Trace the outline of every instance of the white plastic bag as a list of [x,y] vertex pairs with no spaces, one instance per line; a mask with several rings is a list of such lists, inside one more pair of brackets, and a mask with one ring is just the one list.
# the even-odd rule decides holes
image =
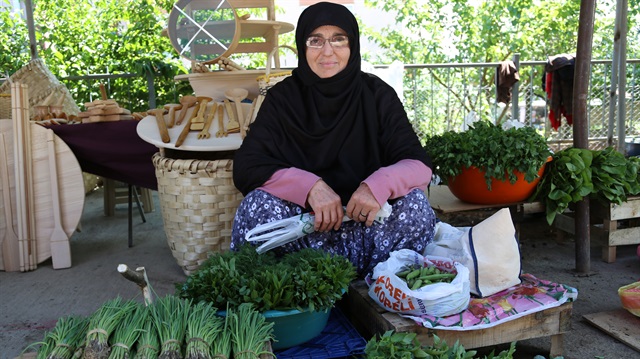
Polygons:
[[434,239],[425,249],[424,254],[429,255],[442,256],[461,263],[469,269],[470,279],[470,292],[475,295],[481,297],[489,296],[520,283],[521,265],[520,253],[509,208],[505,208],[473,227],[455,227],[442,222],[437,223]]
[[[382,307],[391,312],[413,315],[427,314],[442,317],[459,313],[467,309],[470,300],[469,281],[469,272],[465,266],[448,258],[433,256],[424,256],[410,249],[402,249],[391,253],[389,259],[376,265],[373,271],[372,282],[369,287],[369,296]],[[444,282],[427,285],[416,290],[411,290],[405,281],[400,278],[395,274],[405,269],[416,265],[425,266],[435,266],[444,271],[458,273],[451,283]]]

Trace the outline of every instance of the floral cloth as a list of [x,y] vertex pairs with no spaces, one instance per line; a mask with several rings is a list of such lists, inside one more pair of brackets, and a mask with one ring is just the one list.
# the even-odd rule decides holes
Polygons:
[[402,315],[408,318],[415,320],[418,324],[428,328],[451,330],[475,330],[487,328],[537,312],[564,304],[566,302],[576,300],[578,292],[576,288],[539,279],[530,274],[521,274],[522,283],[487,297],[481,298],[472,298],[467,309],[461,313],[444,317],[436,317],[428,315],[414,316]]
[[[376,264],[387,259],[392,251],[404,248],[408,248],[421,253],[433,237],[436,220],[435,214],[428,201],[426,193],[416,188],[405,196],[393,201],[391,215],[382,224],[376,223],[370,227],[353,221],[344,222],[337,231],[315,232],[297,240],[274,249],[276,253],[281,254],[297,251],[303,248],[313,248],[322,249],[329,253],[342,255],[353,263],[359,276],[363,277],[370,273]],[[253,190],[244,198],[235,215],[232,233],[231,250],[245,243],[245,233],[260,224],[292,217],[301,214],[304,209],[293,203],[281,199],[261,190]]]

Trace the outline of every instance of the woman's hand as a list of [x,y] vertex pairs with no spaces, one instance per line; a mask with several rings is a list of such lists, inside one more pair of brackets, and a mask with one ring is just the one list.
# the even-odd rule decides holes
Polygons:
[[311,189],[308,195],[307,201],[315,214],[314,229],[316,231],[325,232],[332,229],[335,230],[339,229],[343,219],[344,213],[340,197],[335,193],[331,187],[326,184],[323,180],[318,180]]
[[347,205],[346,210],[347,216],[357,222],[365,222],[366,226],[370,226],[372,225],[376,215],[381,208],[379,204],[370,189],[365,183],[361,183],[357,190],[352,195]]

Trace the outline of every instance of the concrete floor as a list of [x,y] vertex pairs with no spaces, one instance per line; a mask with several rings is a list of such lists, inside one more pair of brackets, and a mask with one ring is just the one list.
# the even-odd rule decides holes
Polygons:
[[[46,331],[52,328],[59,317],[69,315],[90,315],[104,302],[117,296],[125,298],[141,298],[139,287],[120,276],[116,269],[119,264],[126,264],[132,268],[144,266],[155,292],[159,295],[174,293],[174,284],[187,278],[175,261],[166,243],[157,193],[154,192],[155,212],[146,213],[146,223],[142,223],[139,214],[134,210],[133,225],[134,247],[127,247],[127,208],[125,204],[117,205],[114,217],[104,217],[102,189],[87,195],[81,223],[81,230],[71,237],[72,268],[53,270],[50,260],[42,263],[33,272],[0,272],[0,359],[13,359],[30,344],[40,341]],[[583,315],[621,308],[616,289],[640,278],[640,261],[636,254],[636,246],[619,247],[617,261],[610,264],[600,261],[600,248],[592,244],[591,265],[593,276],[574,276],[575,260],[575,245],[570,235],[560,239],[539,215],[526,219],[522,225],[521,244],[523,270],[538,277],[578,288],[579,294],[572,315],[572,329],[564,337],[565,359],[601,358],[606,359],[640,359],[640,353],[585,321]],[[550,346],[549,338],[540,338],[518,342],[516,358],[532,358],[538,354],[547,357]]]

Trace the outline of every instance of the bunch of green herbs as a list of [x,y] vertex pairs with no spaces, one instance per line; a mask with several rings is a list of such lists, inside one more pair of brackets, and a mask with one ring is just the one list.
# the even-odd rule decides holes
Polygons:
[[357,277],[353,264],[344,257],[309,248],[278,257],[272,252],[257,254],[253,245],[245,244],[236,251],[230,251],[214,254],[204,262],[198,270],[187,278],[185,282],[176,285],[176,295],[196,301],[207,301],[219,308],[236,308],[243,303],[252,303],[258,311],[295,309],[316,311],[329,310],[347,289],[350,282]]
[[136,350],[135,359],[157,359],[160,351],[160,343],[153,319],[152,314],[152,306],[147,306],[142,308],[146,313],[147,320],[144,323],[141,334],[136,343]]
[[110,339],[110,344],[111,350],[109,359],[128,359],[133,357],[133,347],[136,342],[145,329],[144,327],[145,323],[150,322],[150,318],[148,310],[140,304],[136,302],[136,306],[128,316],[122,318]]
[[151,305],[152,308],[151,312],[160,343],[160,350],[159,359],[182,359],[182,349],[185,337],[187,323],[189,316],[191,304],[190,300],[184,299],[171,295],[167,295],[159,298]]
[[212,343],[219,339],[219,335],[224,329],[225,319],[217,315],[217,308],[210,303],[204,301],[192,305],[186,325],[186,340],[185,359],[212,359]]
[[51,352],[55,346],[55,342],[54,338],[50,334],[52,332],[46,332],[43,341],[34,343],[28,346],[22,354],[24,354],[30,349],[38,346],[36,355],[36,359],[47,359],[51,353]]
[[[433,345],[423,345],[418,341],[416,333],[407,332],[403,333],[399,333],[392,331],[387,331],[383,335],[378,337],[374,336],[367,344],[365,348],[365,354],[367,359],[411,359],[416,358],[439,359],[467,359],[476,358],[477,351],[472,350],[468,351],[457,341],[453,346],[449,346],[445,341],[434,335]],[[496,355],[493,351],[487,356],[482,357],[482,359],[512,359],[515,352],[515,342],[512,342],[509,350],[503,351]]]
[[261,313],[257,311],[251,303],[244,303],[234,309],[230,308],[227,310],[226,314],[229,319],[228,323],[230,327],[226,328],[231,332],[232,342],[232,351],[234,359],[259,359],[260,355],[265,354],[274,355],[271,352],[265,349],[266,344],[274,339],[273,332],[273,322],[267,322],[265,318]]
[[82,350],[83,345],[89,322],[85,317],[71,315],[59,318],[55,326],[51,331],[47,333],[43,344],[38,351],[37,358],[58,359],[72,359],[77,352]]
[[126,301],[119,297],[117,298],[107,301],[95,312],[90,316],[88,330],[86,336],[86,343],[83,356],[84,359],[108,359],[110,352],[109,338],[113,333],[117,326],[125,317],[129,316],[139,304],[131,299]]
[[610,203],[621,204],[630,196],[640,194],[640,158],[636,157],[626,158],[612,147],[601,150],[593,150],[570,147],[554,154],[551,162],[547,164],[544,174],[534,193],[530,199],[542,201],[545,206],[547,222],[552,225],[556,215],[563,212],[572,205],[587,197],[606,205]]
[[231,324],[231,320],[229,316],[224,316],[223,330],[220,331],[215,339],[211,344],[211,353],[213,359],[220,359],[231,358],[232,344],[232,334],[229,329]]
[[531,182],[538,177],[538,172],[551,154],[544,137],[537,133],[533,127],[525,127],[505,129],[488,121],[478,121],[470,125],[469,129],[463,132],[449,131],[442,134],[428,137],[423,147],[431,157],[434,175],[439,176],[443,183],[447,183],[450,179],[460,174],[464,168],[475,167],[483,171],[487,186],[490,191],[492,179],[514,183],[518,180],[514,171],[522,172],[526,181]]

